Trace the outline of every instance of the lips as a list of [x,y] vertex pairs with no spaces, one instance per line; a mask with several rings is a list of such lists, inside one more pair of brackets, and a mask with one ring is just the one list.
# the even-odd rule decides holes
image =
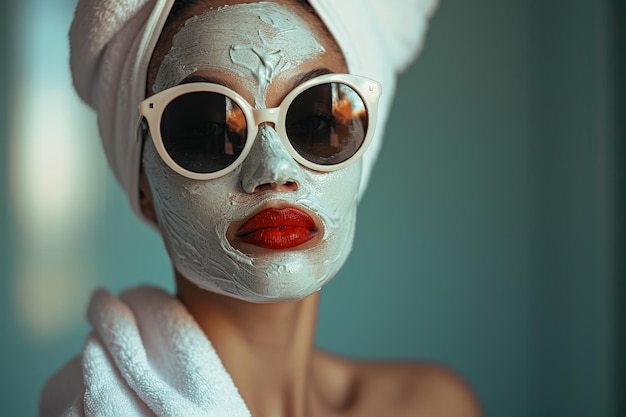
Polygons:
[[268,249],[289,249],[300,245],[308,241],[314,237],[318,231],[315,223],[312,217],[300,209],[290,207],[286,208],[272,208],[266,209],[256,214],[245,222],[239,229],[236,234],[237,238],[242,242]]

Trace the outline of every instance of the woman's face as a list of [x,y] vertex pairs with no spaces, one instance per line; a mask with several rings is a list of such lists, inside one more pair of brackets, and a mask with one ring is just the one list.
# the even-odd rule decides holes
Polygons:
[[[192,180],[177,174],[161,161],[151,140],[146,141],[143,162],[159,226],[175,268],[185,277],[204,289],[255,302],[268,302],[303,298],[318,290],[336,274],[351,249],[354,232],[357,194],[361,172],[360,161],[344,169],[328,173],[315,172],[298,164],[289,154],[271,125],[261,125],[251,151],[241,165],[223,177],[207,181]],[[323,30],[320,20],[300,5],[283,1],[233,4],[221,7],[194,7],[195,16],[186,20],[171,40],[171,48],[161,60],[156,52],[153,61],[153,92],[158,92],[184,82],[205,80],[226,85],[241,95],[255,108],[275,107],[296,85],[321,72],[347,72],[343,58],[332,38]]]

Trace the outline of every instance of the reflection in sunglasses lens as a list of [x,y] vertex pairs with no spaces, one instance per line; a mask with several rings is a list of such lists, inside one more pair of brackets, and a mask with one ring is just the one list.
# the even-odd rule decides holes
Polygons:
[[165,149],[172,159],[180,166],[190,171],[200,173],[209,173],[218,171],[231,165],[241,153],[245,145],[247,135],[246,120],[241,108],[233,101],[221,94],[212,92],[194,92],[177,97],[169,103],[163,113],[161,120],[161,135]]
[[368,117],[364,102],[358,94],[350,87],[341,83],[328,83],[312,87],[299,94],[291,104],[286,116],[286,129],[287,135],[292,145],[299,154],[311,162],[322,165],[334,165],[345,161],[354,155],[364,142],[368,125]]

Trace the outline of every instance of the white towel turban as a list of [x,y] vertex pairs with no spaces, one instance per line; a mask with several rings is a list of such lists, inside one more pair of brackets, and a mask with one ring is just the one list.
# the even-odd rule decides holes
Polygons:
[[[136,213],[142,218],[139,202],[139,175],[142,143],[138,128],[140,118],[137,106],[145,97],[147,70],[152,53],[174,0],[79,0],[70,32],[70,62],[75,88],[82,99],[97,112],[100,135],[108,161],[117,179],[125,190]],[[391,107],[397,74],[408,66],[420,50],[428,21],[436,6],[437,0],[309,0],[310,5],[314,8],[337,42],[345,57],[350,72],[377,80],[384,86],[379,105],[378,126],[371,146],[364,156],[360,195],[365,190],[371,170],[381,145],[384,127]]]

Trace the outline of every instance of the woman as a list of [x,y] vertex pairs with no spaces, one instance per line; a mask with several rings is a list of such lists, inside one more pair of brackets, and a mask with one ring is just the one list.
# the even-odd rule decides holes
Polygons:
[[[124,24],[112,19],[104,2],[80,2],[70,36],[73,42],[72,64],[76,88],[98,113],[101,134],[110,163],[137,211],[160,231],[174,266],[177,292],[176,298],[154,288],[137,288],[117,298],[102,290],[94,294],[87,317],[94,328],[81,355],[56,374],[45,387],[40,406],[41,415],[147,415],[270,416],[386,415],[479,416],[478,404],[469,390],[454,374],[432,365],[357,362],[319,351],[313,346],[319,289],[333,277],[348,256],[354,232],[356,205],[371,164],[361,158],[375,136],[377,119],[384,121],[385,114],[377,114],[382,85],[378,81],[350,74],[374,44],[349,44],[355,33],[371,31],[365,13],[346,15],[342,7],[318,1],[201,0],[164,2],[127,5]],[[136,142],[127,140],[134,114],[129,108],[134,101],[143,117]],[[378,63],[382,79],[389,75],[392,63]],[[380,103],[383,111],[388,111],[389,98]]]

